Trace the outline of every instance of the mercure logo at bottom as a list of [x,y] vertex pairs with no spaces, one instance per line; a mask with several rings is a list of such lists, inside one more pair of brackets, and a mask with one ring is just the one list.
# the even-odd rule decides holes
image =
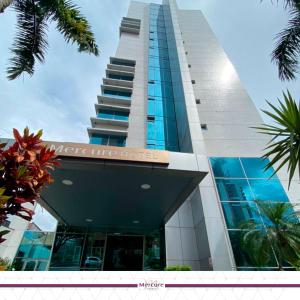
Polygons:
[[165,286],[165,284],[160,282],[156,280],[148,280],[146,281],[145,279],[145,282],[140,282],[138,285],[139,288],[146,289],[155,289],[164,288]]

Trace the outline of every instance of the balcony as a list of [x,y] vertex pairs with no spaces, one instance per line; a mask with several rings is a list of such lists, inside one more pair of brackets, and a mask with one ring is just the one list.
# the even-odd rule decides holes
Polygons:
[[116,86],[128,88],[133,88],[133,81],[116,79],[108,78],[104,78],[103,81],[104,85]]
[[[128,132],[126,128],[108,128],[104,126],[103,127],[97,128],[89,128],[87,129],[90,139],[93,134],[98,134],[111,135],[127,137]],[[91,119],[93,119],[92,117]]]
[[128,59],[115,57],[110,57],[110,64],[124,66],[131,67],[135,67],[136,63],[136,62],[137,61]]
[[127,33],[136,34],[138,35],[140,33],[141,21],[140,19],[130,18],[124,17],[122,20],[120,28],[120,36],[123,32]]
[[109,131],[125,133],[123,132],[128,129],[129,124],[128,120],[122,120],[103,118],[99,118],[91,117],[91,123],[93,128],[96,129],[100,129],[105,131],[105,132]]
[[106,69],[106,77],[110,79],[124,80],[129,81],[133,81],[134,79],[134,72],[130,72],[120,71],[116,70]]
[[123,107],[128,107],[128,109],[131,105],[131,98],[121,97],[119,97],[115,95],[99,95],[97,96],[98,100],[98,105],[118,106]]
[[111,64],[111,63],[107,65],[107,69],[109,70],[122,71],[130,73],[134,73],[135,71],[135,67],[129,66],[120,65],[116,64]]

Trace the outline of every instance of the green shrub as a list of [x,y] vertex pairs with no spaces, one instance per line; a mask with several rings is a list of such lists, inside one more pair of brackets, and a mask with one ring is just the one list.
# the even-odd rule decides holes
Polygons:
[[190,271],[192,270],[191,266],[185,265],[176,265],[172,266],[169,266],[165,268],[165,271]]

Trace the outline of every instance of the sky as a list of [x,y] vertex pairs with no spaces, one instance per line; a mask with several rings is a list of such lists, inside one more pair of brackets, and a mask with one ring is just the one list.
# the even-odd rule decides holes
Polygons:
[[[25,75],[14,81],[8,81],[5,74],[10,55],[9,50],[14,39],[16,21],[14,12],[10,8],[0,15],[0,138],[12,138],[12,128],[17,128],[21,130],[27,126],[33,131],[44,129],[43,139],[47,140],[79,142],[88,143],[88,137],[86,128],[90,126],[90,117],[95,116],[94,104],[97,100],[96,96],[100,93],[100,86],[109,57],[115,54],[119,37],[119,25],[122,17],[126,16],[130,0],[72,0],[77,4],[90,23],[101,52],[99,57],[86,54],[78,53],[75,45],[65,43],[63,38],[55,29],[54,23],[49,26],[48,35],[49,47],[44,65],[37,64],[33,77]],[[300,93],[300,87],[297,80],[291,83],[282,82],[278,79],[276,66],[270,62],[270,54],[274,46],[274,37],[287,24],[288,15],[281,5],[272,4],[270,0],[225,0],[176,0],[181,9],[200,9],[204,14],[214,33],[235,67],[245,88],[258,109],[267,109],[266,99],[275,103],[277,98],[281,96],[283,90],[289,89],[298,101]],[[142,2],[162,3],[160,1],[146,1]]]

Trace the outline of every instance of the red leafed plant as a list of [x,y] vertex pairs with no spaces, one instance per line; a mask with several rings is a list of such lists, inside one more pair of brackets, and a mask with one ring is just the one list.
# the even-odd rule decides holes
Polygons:
[[[43,144],[41,139],[42,133],[41,129],[36,135],[30,134],[27,126],[22,137],[16,128],[13,132],[15,140],[14,144],[6,149],[6,144],[0,144],[0,224],[8,218],[8,215],[15,215],[29,221],[31,220],[34,212],[30,209],[23,206],[29,203],[34,204],[39,198],[43,187],[53,181],[52,177],[48,170],[52,170],[59,164],[55,159],[55,150],[52,151]],[[6,240],[2,237],[9,232],[8,231],[0,231],[0,243]]]

